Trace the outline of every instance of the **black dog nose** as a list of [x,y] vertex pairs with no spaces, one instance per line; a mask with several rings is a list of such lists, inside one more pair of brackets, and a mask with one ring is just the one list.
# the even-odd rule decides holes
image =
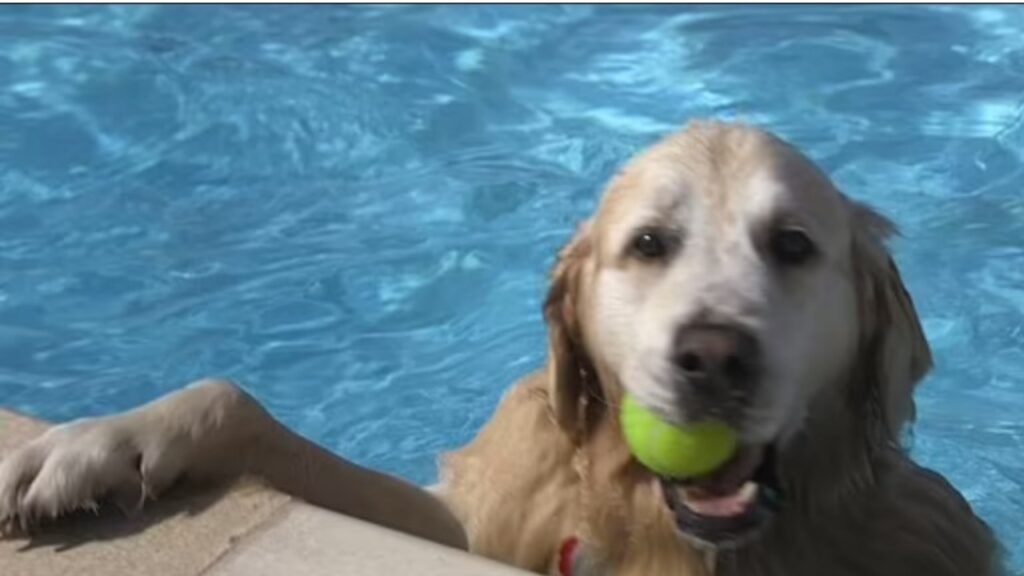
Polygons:
[[677,332],[675,339],[675,362],[687,382],[695,386],[741,388],[752,385],[757,378],[760,361],[760,349],[757,339],[746,330],[726,325],[702,324],[682,326]]

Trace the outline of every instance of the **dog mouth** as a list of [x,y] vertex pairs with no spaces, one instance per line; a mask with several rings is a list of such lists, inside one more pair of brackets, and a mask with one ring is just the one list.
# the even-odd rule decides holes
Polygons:
[[774,445],[741,446],[729,461],[708,475],[683,480],[660,478],[661,489],[667,505],[673,514],[677,531],[684,537],[702,545],[715,548],[737,547],[759,535],[769,524],[782,505],[783,495],[776,472],[776,450]]

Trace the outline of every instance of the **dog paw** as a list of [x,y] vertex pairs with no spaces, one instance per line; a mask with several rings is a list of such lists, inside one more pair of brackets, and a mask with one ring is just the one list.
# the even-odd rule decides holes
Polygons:
[[95,509],[101,500],[110,500],[126,511],[139,510],[147,495],[142,465],[142,453],[130,433],[113,418],[81,420],[55,427],[0,460],[0,536],[9,535],[19,530],[25,534],[41,522],[78,510]]

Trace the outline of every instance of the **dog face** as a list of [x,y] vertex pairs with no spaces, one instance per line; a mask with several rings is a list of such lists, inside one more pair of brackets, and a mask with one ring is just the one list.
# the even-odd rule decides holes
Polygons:
[[[760,522],[777,503],[747,485],[772,484],[770,455],[801,431],[823,395],[839,396],[855,371],[877,390],[862,397],[880,398],[878,411],[888,431],[896,431],[912,410],[909,391],[928,367],[928,352],[916,316],[882,243],[889,226],[881,217],[845,198],[811,162],[789,145],[762,131],[740,125],[693,124],[637,156],[611,181],[596,214],[561,255],[548,303],[555,407],[561,420],[571,419],[582,388],[579,372],[595,371],[607,401],[614,406],[625,390],[665,420],[680,424],[709,420],[724,421],[736,430],[743,445],[733,460],[708,477],[666,483],[667,499],[681,515],[680,529],[717,544]],[[858,370],[859,362],[873,369]]]
[[821,387],[843,375],[853,358],[858,324],[846,202],[815,169],[784,144],[758,131],[701,127],[672,136],[635,160],[612,182],[595,222],[596,260],[586,326],[588,349],[626,390],[665,419],[681,424],[714,418],[733,425],[746,443],[765,443],[790,434],[799,427],[809,399]]

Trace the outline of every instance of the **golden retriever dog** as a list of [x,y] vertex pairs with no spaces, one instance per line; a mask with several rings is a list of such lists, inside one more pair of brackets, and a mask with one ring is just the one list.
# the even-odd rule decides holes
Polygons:
[[[129,412],[57,426],[0,461],[0,523],[11,533],[107,498],[133,509],[179,480],[255,475],[281,490],[318,505],[540,573],[705,576],[984,576],[1000,572],[1000,555],[994,537],[960,494],[938,474],[914,464],[900,443],[901,432],[914,415],[913,390],[931,366],[930,351],[915,310],[885,243],[893,228],[881,215],[841,194],[824,174],[795,148],[765,131],[739,124],[694,122],[635,157],[612,179],[597,210],[559,254],[544,310],[550,334],[547,367],[512,386],[490,420],[469,445],[443,457],[439,484],[426,490],[347,462],[289,431],[233,383],[209,379]],[[741,447],[729,461],[707,476],[681,479],[660,478],[633,459],[621,434],[617,409],[625,391],[669,422],[723,421],[738,432]]]

